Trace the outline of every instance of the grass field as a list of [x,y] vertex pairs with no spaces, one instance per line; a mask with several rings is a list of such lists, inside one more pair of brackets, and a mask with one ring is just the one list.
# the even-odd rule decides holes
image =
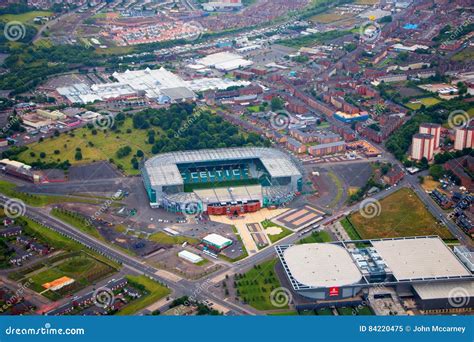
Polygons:
[[329,233],[325,231],[321,231],[319,232],[314,232],[308,237],[304,238],[299,241],[299,244],[320,243],[324,243],[333,241]]
[[66,276],[75,280],[73,284],[68,286],[70,289],[65,288],[57,291],[48,291],[44,292],[45,296],[51,299],[58,299],[68,294],[71,294],[94,283],[108,275],[116,271],[113,267],[95,258],[88,254],[79,252],[72,256],[50,264],[46,262],[42,268],[24,274],[24,279],[29,279],[31,283],[31,288],[40,293],[46,290],[42,285],[62,277]]
[[272,260],[263,263],[251,269],[251,270],[244,274],[236,280],[237,284],[238,295],[242,300],[258,310],[266,310],[285,309],[289,306],[281,307],[276,307],[271,304],[271,292],[275,289],[281,286],[274,270],[277,260]]
[[274,243],[294,233],[290,230],[286,228],[276,224],[269,220],[266,220],[261,223],[263,228],[266,229],[270,227],[277,227],[281,229],[282,231],[281,233],[277,235],[273,235],[267,234],[268,237],[271,243]]
[[416,99],[421,102],[419,103],[407,103],[406,106],[407,107],[413,110],[417,110],[421,108],[422,104],[423,105],[426,107],[430,107],[437,104],[441,102],[442,101],[438,99],[433,97],[426,97],[428,98],[424,98]]
[[345,19],[347,19],[356,16],[352,13],[346,13],[342,14],[331,11],[331,12],[319,14],[310,18],[310,21],[317,23],[326,24],[331,23]]
[[0,180],[0,192],[11,198],[16,198],[22,200],[25,204],[37,207],[45,206],[50,204],[67,202],[88,203],[95,204],[99,203],[97,200],[84,198],[75,198],[63,196],[38,195],[20,192],[16,190],[16,185],[7,181]]
[[331,207],[333,207],[337,205],[342,198],[342,197],[344,193],[344,189],[341,181],[333,171],[330,171],[328,174],[331,179],[336,186],[337,188],[337,193],[335,197],[331,203],[328,205]]
[[[69,160],[72,165],[77,165],[90,163],[96,161],[114,159],[115,164],[123,168],[126,173],[131,175],[135,175],[139,174],[139,170],[133,169],[131,161],[133,156],[138,150],[142,150],[146,156],[151,156],[151,151],[152,145],[147,143],[147,131],[133,129],[132,118],[127,118],[124,123],[119,132],[97,130],[97,135],[93,135],[91,131],[87,128],[79,128],[73,132],[73,136],[66,134],[39,142],[28,145],[29,149],[19,155],[19,159],[28,164],[38,160],[41,152],[46,153],[46,157],[40,160],[44,162],[53,162]],[[129,156],[119,159],[116,155],[117,149],[130,145],[132,152]],[[75,160],[76,148],[81,148],[82,160]],[[34,152],[36,156],[31,156],[30,152]],[[130,129],[132,133],[125,133]],[[59,154],[55,154],[54,151],[59,151]],[[93,143],[92,147],[89,142]]]
[[64,222],[69,224],[77,228],[85,233],[95,237],[96,238],[103,240],[102,236],[94,226],[88,225],[84,218],[83,218],[77,214],[64,210],[54,208],[51,212],[51,215],[59,219]]
[[349,236],[351,240],[359,240],[363,239],[361,237],[355,228],[352,224],[348,219],[349,218],[345,218],[340,221],[340,222],[343,227]]
[[364,239],[402,237],[414,236],[437,235],[444,239],[449,240],[454,238],[445,226],[438,224],[437,221],[425,207],[423,203],[411,189],[403,188],[380,201],[380,215],[373,218],[364,218],[359,211],[352,215],[348,218],[355,228],[360,237]]
[[[60,234],[33,221],[26,217],[22,217],[21,220],[27,223],[27,227],[25,229],[26,232],[37,237],[39,239],[46,244],[55,248],[58,250],[77,251],[82,251],[86,248],[84,246]],[[109,260],[101,255],[90,252],[95,258],[109,265],[114,268],[119,269],[120,265]]]
[[193,238],[181,236],[171,236],[163,232],[157,232],[159,233],[152,234],[149,239],[150,240],[159,243],[167,245],[180,245],[184,243],[184,242],[188,242],[190,244],[196,244],[200,241],[198,240]]
[[452,58],[453,61],[467,61],[471,60],[471,62],[474,58],[474,47],[469,47],[462,50],[462,51],[454,55]]
[[20,14],[6,14],[0,15],[0,21],[8,22],[11,21],[17,21],[23,23],[29,23],[33,24],[33,19],[38,16],[50,16],[54,13],[47,11],[30,11],[32,12],[28,12]]
[[133,301],[118,312],[118,315],[132,315],[154,303],[161,299],[170,294],[170,290],[166,287],[144,276],[127,276],[128,281],[133,285],[134,283],[139,285],[140,287],[144,287],[148,293],[137,300]]

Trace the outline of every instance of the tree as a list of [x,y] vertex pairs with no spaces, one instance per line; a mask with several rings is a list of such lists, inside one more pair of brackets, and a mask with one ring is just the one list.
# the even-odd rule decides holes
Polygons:
[[278,97],[273,97],[271,101],[271,107],[272,111],[275,111],[283,109],[283,107],[284,103],[282,99]]
[[117,150],[116,155],[119,159],[123,158],[129,155],[132,151],[131,147],[129,146],[125,146]]
[[76,151],[75,156],[75,160],[79,161],[83,159],[82,152],[80,151]]
[[432,180],[438,181],[439,179],[443,177],[444,171],[442,165],[436,164],[431,166],[430,165],[429,172],[430,176],[434,179]]

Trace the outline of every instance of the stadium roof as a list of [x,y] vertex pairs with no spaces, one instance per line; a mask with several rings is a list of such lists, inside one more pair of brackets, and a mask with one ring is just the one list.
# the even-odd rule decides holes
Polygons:
[[245,147],[241,148],[233,148],[174,152],[158,155],[150,159],[145,162],[145,168],[149,177],[152,186],[184,185],[184,181],[178,168],[177,165],[182,164],[186,164],[221,161],[243,161],[253,159],[260,159],[260,160],[272,178],[283,177],[301,176],[299,171],[291,159],[284,153],[275,149],[255,147]]
[[243,201],[254,200],[258,200],[262,201],[262,186],[258,185],[250,185],[252,186],[247,186],[231,188],[216,188],[210,189],[194,190],[194,193],[205,203],[222,203]]
[[405,280],[425,278],[468,276],[471,274],[443,241],[437,237],[423,237],[421,238],[414,238],[383,240],[373,240],[372,244],[391,270],[397,280]]
[[284,251],[284,258],[293,278],[300,283],[312,287],[328,287],[350,285],[357,283],[362,279],[362,274],[348,252],[344,247],[333,244],[307,244],[291,246]]

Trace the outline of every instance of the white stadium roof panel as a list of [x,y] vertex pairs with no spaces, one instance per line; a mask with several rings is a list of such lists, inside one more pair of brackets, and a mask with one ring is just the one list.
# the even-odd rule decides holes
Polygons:
[[284,177],[301,176],[300,172],[287,155],[280,151],[271,148],[249,147],[241,148],[211,149],[168,153],[155,156],[145,162],[145,167],[150,178],[152,186],[159,186],[176,185],[185,184],[178,169],[177,165],[189,163],[201,163],[217,161],[242,161],[252,159],[260,159],[269,173],[271,177]]

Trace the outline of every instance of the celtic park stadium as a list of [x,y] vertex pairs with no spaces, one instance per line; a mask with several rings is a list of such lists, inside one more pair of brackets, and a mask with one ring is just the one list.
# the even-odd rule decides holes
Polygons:
[[161,154],[147,160],[142,167],[143,180],[152,208],[163,208],[170,212],[191,214],[205,212],[212,215],[237,215],[243,213],[257,211],[264,207],[279,206],[287,203],[294,199],[300,192],[302,188],[302,175],[296,163],[286,154],[276,149],[255,147],[203,150],[176,152]]

